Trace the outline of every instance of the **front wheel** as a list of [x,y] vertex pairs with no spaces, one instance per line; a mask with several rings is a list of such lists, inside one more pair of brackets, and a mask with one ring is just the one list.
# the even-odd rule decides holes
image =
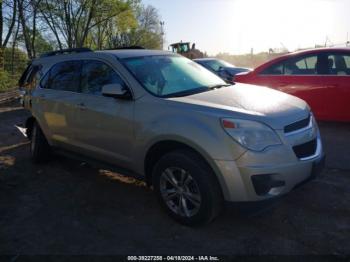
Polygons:
[[214,173],[213,173],[208,165],[196,154],[188,150],[179,150],[167,154],[158,161],[153,171],[153,185],[157,196],[162,206],[167,212],[172,217],[179,222],[186,225],[195,225],[207,223],[211,221],[218,215],[222,208],[223,203],[223,199],[220,187]]

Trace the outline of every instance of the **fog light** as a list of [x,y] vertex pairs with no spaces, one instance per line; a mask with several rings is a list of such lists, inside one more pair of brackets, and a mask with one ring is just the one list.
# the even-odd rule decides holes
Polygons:
[[277,175],[269,174],[263,174],[259,175],[255,175],[251,176],[251,178],[255,191],[257,195],[262,196],[267,194],[271,191],[274,194],[278,193],[278,189],[276,192],[275,188],[277,188],[285,186],[285,181],[279,180],[275,178],[273,178]]

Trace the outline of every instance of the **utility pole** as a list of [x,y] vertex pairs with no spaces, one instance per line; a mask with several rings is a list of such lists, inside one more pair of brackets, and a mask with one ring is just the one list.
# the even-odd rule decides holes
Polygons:
[[165,22],[164,21],[160,21],[161,31],[161,42],[162,50],[164,50],[164,26]]

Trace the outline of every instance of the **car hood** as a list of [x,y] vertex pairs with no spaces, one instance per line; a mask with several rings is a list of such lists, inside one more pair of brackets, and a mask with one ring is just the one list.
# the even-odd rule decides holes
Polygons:
[[263,122],[275,129],[282,129],[287,125],[308,117],[310,113],[309,108],[305,101],[298,98],[266,87],[238,83],[234,85],[183,97],[170,98],[169,100],[190,104],[194,106],[198,106],[215,109],[219,110],[221,115],[223,109],[225,116],[223,117],[234,117],[248,119]]

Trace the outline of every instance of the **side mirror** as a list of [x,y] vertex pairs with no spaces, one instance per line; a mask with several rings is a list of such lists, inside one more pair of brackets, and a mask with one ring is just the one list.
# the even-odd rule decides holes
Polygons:
[[131,99],[131,94],[129,90],[121,85],[122,84],[107,84],[102,87],[102,95],[108,97],[112,97],[122,99]]

